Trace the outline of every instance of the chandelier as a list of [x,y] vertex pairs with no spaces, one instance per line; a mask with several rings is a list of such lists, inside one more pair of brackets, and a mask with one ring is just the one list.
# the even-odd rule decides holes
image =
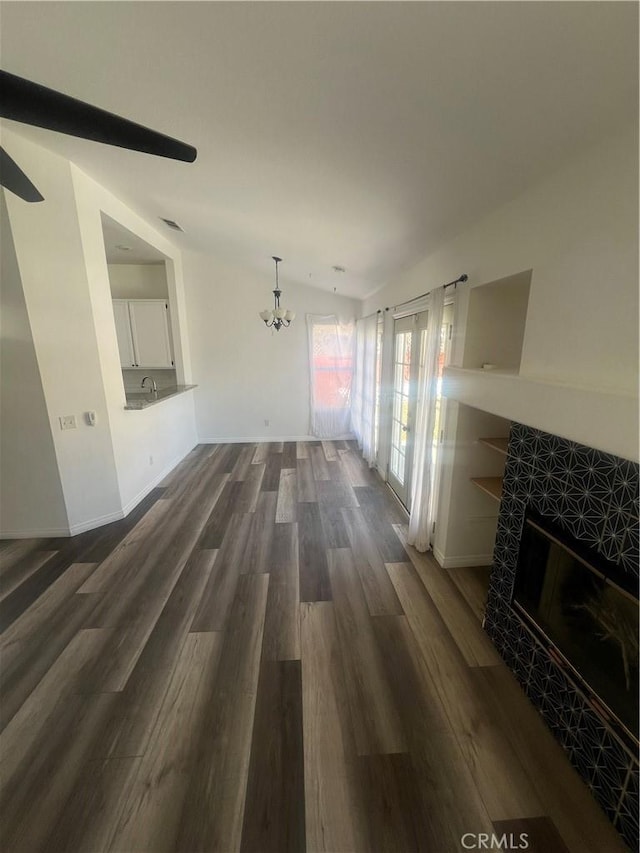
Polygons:
[[278,281],[278,265],[283,259],[273,256],[276,268],[275,272],[276,286],[273,291],[274,297],[274,308],[261,311],[259,315],[267,327],[271,327],[278,331],[282,326],[288,327],[295,318],[295,312],[280,307],[280,300],[281,292]]

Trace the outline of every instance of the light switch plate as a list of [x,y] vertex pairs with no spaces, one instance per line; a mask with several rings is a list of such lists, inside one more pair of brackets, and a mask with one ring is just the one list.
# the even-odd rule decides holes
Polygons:
[[61,430],[65,430],[76,429],[77,427],[75,415],[68,415],[66,416],[62,416],[59,418],[60,426]]

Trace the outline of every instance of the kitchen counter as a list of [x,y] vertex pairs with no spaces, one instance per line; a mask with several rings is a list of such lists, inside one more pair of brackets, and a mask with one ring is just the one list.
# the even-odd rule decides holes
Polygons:
[[197,387],[197,385],[177,385],[155,391],[125,391],[126,401],[125,410],[140,410],[190,390]]

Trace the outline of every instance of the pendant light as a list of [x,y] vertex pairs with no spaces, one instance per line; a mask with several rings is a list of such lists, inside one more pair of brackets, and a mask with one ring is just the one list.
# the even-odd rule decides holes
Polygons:
[[282,260],[280,257],[272,256],[275,263],[275,277],[276,285],[273,291],[274,297],[274,308],[261,311],[259,315],[267,327],[274,328],[278,332],[282,326],[288,327],[295,318],[295,312],[280,307],[280,302],[281,290],[279,289],[278,274],[278,265]]

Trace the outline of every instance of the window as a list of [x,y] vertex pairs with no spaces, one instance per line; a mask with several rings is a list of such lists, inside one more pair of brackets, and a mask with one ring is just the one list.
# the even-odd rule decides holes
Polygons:
[[322,316],[308,315],[310,372],[311,433],[320,438],[331,439],[345,436],[350,433],[350,415],[354,352],[354,324],[351,322],[342,324],[334,315]]

